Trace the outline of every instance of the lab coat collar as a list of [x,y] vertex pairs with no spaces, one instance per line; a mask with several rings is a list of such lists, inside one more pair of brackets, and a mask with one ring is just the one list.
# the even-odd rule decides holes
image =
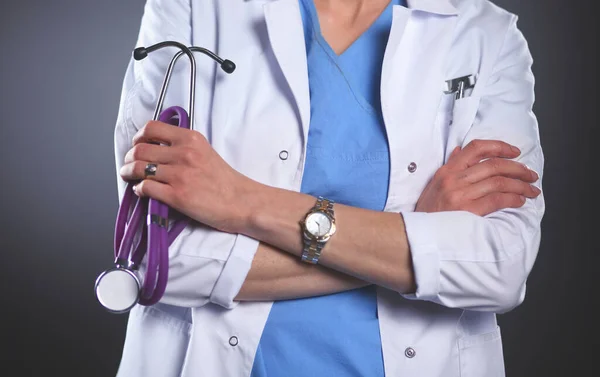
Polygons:
[[[458,14],[458,9],[454,5],[452,0],[407,0],[407,4],[408,8],[413,10],[442,15],[454,15]],[[281,1],[279,0],[267,0],[270,1]],[[253,0],[244,0],[247,1],[255,1]]]
[[407,0],[407,4],[409,9],[431,13],[443,15],[455,15],[459,13],[457,9],[452,2],[452,0]]

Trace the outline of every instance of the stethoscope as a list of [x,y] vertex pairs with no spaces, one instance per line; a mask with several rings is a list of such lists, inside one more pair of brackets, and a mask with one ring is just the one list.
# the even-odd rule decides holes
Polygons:
[[[133,192],[134,182],[128,182],[117,215],[114,237],[115,266],[100,274],[95,283],[95,293],[100,304],[109,311],[115,313],[126,313],[137,304],[148,306],[156,304],[162,297],[166,288],[168,277],[168,248],[189,223],[189,218],[183,217],[173,220],[169,220],[169,207],[157,200],[137,197]],[[226,73],[231,74],[236,67],[233,62],[221,58],[209,50],[199,47],[187,47],[179,42],[165,41],[146,48],[142,47],[134,49],[133,58],[138,61],[147,57],[149,53],[167,47],[176,47],[180,49],[173,57],[168,67],[160,92],[153,119],[187,129],[193,129],[196,76],[196,64],[193,52],[200,52],[210,57],[217,62]],[[166,94],[175,65],[185,53],[190,61],[189,114],[181,107],[175,106],[162,110]],[[147,264],[143,283],[138,275],[139,267],[145,255],[147,255]],[[142,221],[145,214],[146,222]]]

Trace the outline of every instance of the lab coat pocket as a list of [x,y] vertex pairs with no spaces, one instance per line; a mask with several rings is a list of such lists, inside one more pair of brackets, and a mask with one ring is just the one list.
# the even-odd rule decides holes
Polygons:
[[501,334],[500,329],[497,325],[496,330],[486,333],[462,337],[458,341],[460,365],[460,377],[504,377],[505,375]]
[[148,377],[152,376],[169,377],[179,377],[185,361],[192,328],[190,309],[184,308],[170,307],[166,305],[159,304],[153,307],[136,306],[130,313],[127,328],[127,334],[125,339],[121,361],[116,377]]
[[450,154],[455,147],[458,146],[464,147],[464,141],[475,120],[479,106],[481,97],[475,96],[470,96],[454,101],[450,109],[448,117],[444,125],[447,129],[446,133],[447,137],[445,138],[446,142],[445,155],[444,161],[446,162]]

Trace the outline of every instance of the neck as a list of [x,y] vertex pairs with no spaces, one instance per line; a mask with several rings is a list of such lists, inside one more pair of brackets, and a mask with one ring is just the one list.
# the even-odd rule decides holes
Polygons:
[[314,0],[315,5],[320,14],[328,18],[331,17],[346,19],[348,23],[353,23],[362,16],[374,12],[379,13],[381,9],[392,0]]

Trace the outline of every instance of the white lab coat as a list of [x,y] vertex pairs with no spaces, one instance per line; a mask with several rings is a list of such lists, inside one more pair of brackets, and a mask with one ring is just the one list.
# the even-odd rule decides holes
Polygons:
[[[524,301],[526,280],[539,250],[541,219],[545,209],[543,196],[530,200],[520,209],[505,209],[482,218],[466,212],[414,213],[415,203],[428,182],[456,145],[465,145],[474,139],[499,139],[518,146],[523,154],[517,159],[542,175],[543,156],[532,106],[534,101],[532,61],[525,39],[516,27],[516,17],[485,0],[408,0],[408,8],[394,6],[393,23],[383,64],[381,102],[389,144],[391,165],[389,191],[385,211],[403,212],[418,288],[414,296],[378,289],[378,309],[386,377],[475,377],[504,376],[501,336],[494,314],[510,310]],[[300,190],[310,113],[306,55],[298,0],[147,0],[137,47],[169,40],[206,47],[235,62],[239,68],[230,76],[219,70],[212,60],[199,55],[195,129],[205,134],[216,150],[233,168],[262,183],[291,190]],[[130,314],[119,377],[168,377],[172,376],[239,377],[249,376],[260,337],[272,303],[237,303],[233,301],[249,270],[259,242],[243,235],[227,234],[201,226],[188,227],[170,248],[170,280],[162,303],[153,307],[135,307]],[[121,166],[133,134],[150,119],[167,64],[175,50],[165,49],[127,67],[115,136],[117,167]],[[186,105],[188,100],[188,64],[184,58],[179,63],[165,105]],[[444,94],[445,80],[476,73],[477,83],[470,95],[453,103],[452,96]],[[124,185],[121,181],[118,191],[122,196]],[[416,163],[416,170],[407,167]]]

